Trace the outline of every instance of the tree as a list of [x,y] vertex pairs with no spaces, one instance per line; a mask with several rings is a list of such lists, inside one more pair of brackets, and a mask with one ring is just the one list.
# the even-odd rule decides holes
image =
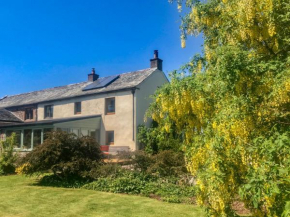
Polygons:
[[10,136],[12,137],[7,137],[5,141],[1,141],[0,144],[0,175],[6,175],[15,173],[16,163],[16,162],[18,158],[18,154],[14,152],[14,148],[16,147],[16,139],[17,141],[16,134],[14,133]]
[[290,2],[286,0],[210,0],[206,1],[190,0],[185,1],[177,0],[179,11],[183,8],[189,11],[182,17],[181,34],[182,45],[184,48],[188,35],[197,35],[202,33],[204,38],[204,47],[202,55],[197,55],[177,72],[172,73],[171,83],[165,85],[156,92],[154,101],[147,114],[159,123],[160,129],[168,132],[173,125],[177,133],[183,136],[183,150],[185,151],[188,168],[196,177],[199,190],[198,203],[206,207],[210,216],[233,216],[232,204],[237,198],[244,201],[247,206],[252,209],[254,216],[281,216],[286,208],[286,204],[290,199],[289,191],[290,187],[290,73],[289,65],[290,61],[289,53],[290,43]]

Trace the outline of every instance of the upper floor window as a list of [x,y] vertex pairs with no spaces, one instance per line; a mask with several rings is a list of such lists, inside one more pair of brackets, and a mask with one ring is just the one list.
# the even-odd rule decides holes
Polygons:
[[109,98],[105,99],[105,113],[108,114],[115,114],[115,98]]
[[53,116],[53,105],[48,105],[44,107],[44,118],[52,118]]
[[77,114],[81,114],[82,106],[81,107],[81,102],[75,102],[74,113]]
[[33,108],[26,108],[25,111],[25,120],[32,120],[33,118]]

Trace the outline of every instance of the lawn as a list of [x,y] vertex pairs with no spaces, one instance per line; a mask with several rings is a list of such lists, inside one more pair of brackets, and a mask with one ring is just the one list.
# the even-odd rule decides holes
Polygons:
[[35,216],[40,217],[53,216],[64,217],[90,216],[99,217],[116,217],[121,216],[140,217],[153,216],[160,217],[164,216],[168,217],[173,216],[180,216],[178,217],[187,216],[200,217],[204,216],[202,210],[196,206],[183,204],[173,204],[162,202],[156,200],[138,196],[123,195],[93,191],[81,189],[72,189],[45,187],[34,186],[35,178],[30,178],[22,176],[2,176],[0,179],[0,217],[31,217]]

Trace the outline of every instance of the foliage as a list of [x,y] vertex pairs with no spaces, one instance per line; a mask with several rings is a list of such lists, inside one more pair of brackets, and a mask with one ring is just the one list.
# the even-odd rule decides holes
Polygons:
[[115,163],[105,163],[96,167],[91,169],[87,177],[71,176],[67,178],[60,177],[57,175],[46,175],[39,180],[38,185],[59,187],[78,188],[84,187],[83,188],[114,193],[139,194],[150,197],[160,198],[165,201],[170,202],[184,202],[188,203],[193,201],[191,200],[195,195],[196,189],[192,182],[187,181],[188,176],[182,152],[176,153],[171,150],[163,151],[156,155],[151,155],[145,152],[135,152],[131,154],[132,161],[131,162],[133,165],[130,170],[126,165],[125,168]]
[[93,182],[87,184],[83,186],[83,188],[93,190],[109,192],[117,193],[138,194],[150,197],[152,196],[157,197],[165,201],[178,203],[183,202],[188,202],[190,198],[195,196],[196,190],[194,186],[179,185],[169,182],[164,182],[164,180],[158,179],[141,173],[131,172],[128,171],[121,174],[121,176],[114,178],[110,177],[106,178],[100,178]]
[[212,0],[208,1],[190,0],[177,0],[179,9],[186,7],[190,10],[182,17],[182,43],[184,47],[187,35],[203,33],[204,39],[204,48],[203,55],[197,55],[177,72],[172,73],[172,81],[156,92],[155,99],[148,112],[148,116],[158,122],[160,130],[168,132],[173,128],[183,139],[183,149],[186,155],[188,170],[197,177],[198,195],[198,202],[206,207],[210,216],[234,216],[231,205],[238,194],[252,211],[255,216],[281,216],[287,200],[289,201],[289,181],[289,163],[290,151],[289,146],[290,134],[290,72],[289,68],[290,60],[289,54],[290,40],[290,2],[285,0]]
[[[289,175],[290,171],[290,139],[290,134],[286,133],[281,135],[277,133],[267,139],[262,137],[254,140],[255,145],[250,148],[252,153],[254,153],[257,157],[252,160],[253,167],[249,168],[246,179],[250,181],[240,187],[240,194],[244,200],[254,206],[256,215],[262,215],[263,210],[269,213],[279,213],[280,216],[285,207],[285,202],[290,199],[289,191],[290,187],[290,179]],[[255,190],[259,188],[259,191]]]
[[103,178],[115,178],[120,176],[126,170],[122,168],[119,164],[111,163],[106,163],[94,168],[90,171],[90,178],[94,179]]
[[92,181],[92,180],[86,177],[87,178],[85,178],[78,176],[71,176],[67,178],[60,177],[53,174],[49,174],[51,175],[45,175],[39,179],[39,180],[36,184],[36,185],[41,186],[61,187],[64,188],[80,188],[86,184]]
[[171,130],[171,132],[160,131],[158,126],[154,121],[153,124],[149,128],[144,125],[142,125],[138,126],[138,132],[137,137],[138,141],[147,153],[154,154],[158,153],[160,151],[167,150],[171,150],[180,151],[180,147],[181,139],[179,135],[175,133],[174,129]]
[[154,160],[151,154],[146,153],[148,152],[142,151],[136,151],[131,154],[132,165],[133,165],[135,170],[139,170],[144,173],[148,170],[148,168],[152,166],[153,163],[154,165]]
[[187,174],[188,172],[185,165],[184,154],[181,152],[175,152],[171,150],[168,150],[160,152],[157,154],[152,156],[154,164],[153,164],[147,169],[147,173],[152,174],[158,175],[160,177],[179,177],[184,174]]
[[6,141],[2,141],[0,144],[0,150],[2,149],[3,150],[2,153],[0,152],[0,175],[4,175],[11,174],[15,173],[16,163],[18,157],[17,153],[14,153],[14,148],[16,145],[16,135],[14,132],[11,136],[6,138]]
[[24,158],[23,161],[27,165],[23,171],[24,174],[29,174],[42,173],[50,170],[57,176],[68,179],[67,178],[76,176],[83,177],[89,177],[89,173],[93,168],[98,167],[102,160],[102,154],[99,145],[93,138],[89,137],[85,137],[77,138],[74,134],[70,134],[65,132],[52,132],[42,145],[37,147]]
[[161,151],[157,154],[153,155],[151,155],[143,151],[137,151],[133,153],[132,154],[132,163],[133,165],[135,170],[140,171],[144,173],[159,177],[175,177],[179,178],[180,176],[188,173],[188,172],[185,165],[184,154],[181,152],[176,152],[172,150],[164,150],[166,151]]
[[29,165],[28,163],[24,163],[22,164],[21,164],[17,167],[15,171],[18,175],[22,175],[25,174],[26,169],[30,166]]

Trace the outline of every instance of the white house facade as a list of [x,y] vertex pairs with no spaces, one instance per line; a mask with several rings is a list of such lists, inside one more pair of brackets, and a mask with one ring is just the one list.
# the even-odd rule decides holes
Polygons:
[[54,130],[60,130],[73,133],[79,136],[84,135],[88,135],[93,137],[103,146],[126,147],[132,150],[138,149],[138,143],[136,137],[139,124],[150,124],[150,122],[144,122],[144,115],[151,102],[150,96],[155,92],[157,88],[168,82],[166,75],[162,72],[162,60],[158,58],[158,51],[154,51],[154,58],[150,60],[151,67],[147,69],[111,76],[101,78],[96,74],[94,68],[88,76],[88,80],[85,82],[27,93],[11,96],[3,97],[0,101],[0,139],[4,140],[14,132],[17,136],[17,146],[15,149],[19,151],[30,151],[36,146],[42,144],[45,139],[47,132]]

